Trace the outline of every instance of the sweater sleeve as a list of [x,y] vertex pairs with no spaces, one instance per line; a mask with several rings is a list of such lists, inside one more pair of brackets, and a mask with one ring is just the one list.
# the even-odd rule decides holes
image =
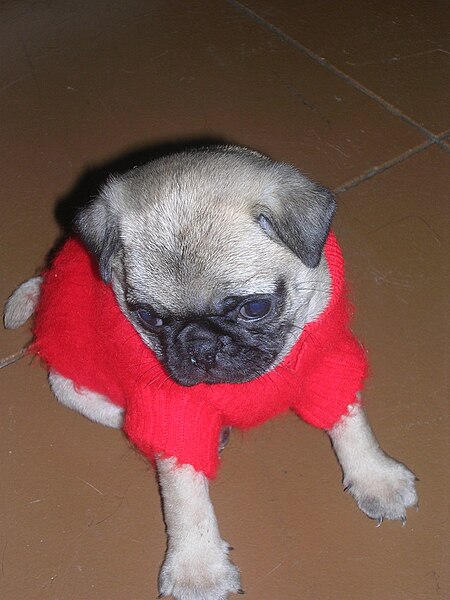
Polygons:
[[348,406],[357,401],[356,393],[361,390],[368,371],[368,363],[365,351],[350,329],[349,324],[353,310],[348,300],[345,282],[344,261],[336,239],[331,232],[324,249],[331,276],[331,296],[327,307],[317,320],[308,324],[303,331],[300,352],[297,357],[298,395],[292,407],[302,419],[314,426],[324,429],[329,429],[335,425],[341,417],[347,413]]
[[321,429],[331,429],[347,411],[349,405],[357,402],[357,392],[361,390],[367,374],[367,362],[365,351],[351,332],[343,328],[341,335],[334,338],[334,343],[311,355],[306,357],[302,364],[302,374],[299,380],[299,393],[296,401],[293,406],[294,411],[306,422]]
[[195,470],[203,472],[210,479],[215,478],[219,464],[218,446],[222,422],[221,414],[202,399],[194,397],[188,390],[184,393],[166,388],[148,392],[144,391],[136,397],[128,400],[128,404],[124,429],[131,442],[152,461],[158,455],[175,458],[179,464],[190,464]]

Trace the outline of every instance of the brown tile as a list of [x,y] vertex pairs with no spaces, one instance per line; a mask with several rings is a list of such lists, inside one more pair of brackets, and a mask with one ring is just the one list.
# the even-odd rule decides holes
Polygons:
[[352,0],[339,3],[339,7],[333,7],[325,0],[301,3],[294,0],[243,0],[245,5],[303,45],[391,104],[417,123],[438,135],[449,127],[450,81],[448,33],[449,23],[448,3],[444,0],[428,3],[417,0],[402,0],[390,3],[381,0],[369,3]]
[[[450,206],[448,202],[448,172],[450,164],[450,155],[438,146],[434,146],[339,196],[339,209],[334,228],[342,243],[347,259],[347,269],[358,304],[356,324],[370,351],[375,383],[382,398],[398,398],[407,411],[412,410],[411,418],[417,417],[420,410],[424,420],[428,410],[445,415],[445,396],[441,392],[447,368],[445,361],[447,300],[449,285],[448,252],[450,221]],[[373,410],[377,410],[378,403],[373,402]],[[376,326],[383,318],[383,326]]]
[[[42,201],[51,207],[57,195],[65,194],[84,168],[148,144],[187,137],[214,136],[250,145],[294,162],[316,178],[334,187],[422,142],[423,137],[359,92],[276,38],[224,2],[188,2],[129,2],[126,7],[102,0],[90,3],[88,8],[65,0],[61,2],[4,4],[1,22],[4,47],[2,65],[2,137],[5,153],[2,177],[14,192],[14,201],[24,204],[22,212],[42,209]],[[36,220],[32,214],[22,225],[33,236]],[[48,246],[44,239],[40,251]]]

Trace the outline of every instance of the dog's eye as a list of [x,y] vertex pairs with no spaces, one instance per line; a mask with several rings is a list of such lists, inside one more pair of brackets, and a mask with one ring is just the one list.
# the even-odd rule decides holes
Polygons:
[[265,316],[270,312],[272,305],[271,301],[268,299],[258,299],[247,302],[240,307],[239,312],[240,315],[247,319],[254,320],[259,319]]
[[136,314],[142,325],[147,328],[160,328],[163,324],[163,320],[159,317],[151,310],[141,308],[136,310]]

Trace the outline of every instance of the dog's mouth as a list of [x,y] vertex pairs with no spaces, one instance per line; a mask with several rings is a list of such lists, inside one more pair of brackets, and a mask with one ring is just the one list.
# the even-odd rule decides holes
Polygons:
[[178,371],[174,372],[170,372],[171,377],[179,384],[186,387],[190,387],[202,383],[210,384],[241,383],[252,379],[255,377],[236,377],[229,373],[225,373],[219,369],[214,369],[206,370],[200,367],[196,367],[182,372]]
[[196,367],[188,372],[170,372],[170,377],[180,385],[187,387],[191,387],[201,383],[209,384],[213,385],[218,384],[243,383],[254,379],[258,374],[252,376],[242,377],[244,376],[237,377],[228,373],[224,373],[218,369],[212,369],[208,371]]
[[277,354],[259,348],[245,347],[238,348],[228,345],[215,352],[211,348],[199,353],[181,351],[177,352],[176,348],[166,356],[165,365],[171,377],[179,384],[185,386],[191,386],[201,383],[213,384],[234,383],[243,383],[254,379],[269,370],[273,365]]

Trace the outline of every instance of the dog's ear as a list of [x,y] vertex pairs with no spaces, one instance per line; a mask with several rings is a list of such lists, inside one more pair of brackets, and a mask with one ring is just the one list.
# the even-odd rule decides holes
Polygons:
[[96,198],[78,213],[74,225],[76,231],[87,248],[98,261],[100,275],[105,283],[109,283],[112,275],[112,265],[113,259],[120,246],[120,237],[118,220],[111,207],[111,200],[114,196],[115,189],[115,183],[112,179],[104,187]]
[[258,207],[258,213],[257,218],[260,225],[267,234],[283,243],[298,256],[307,267],[314,268],[319,264],[323,248],[328,235],[336,207],[336,202],[332,192],[325,188],[315,184],[302,175],[292,167],[278,164],[277,167],[282,167],[278,173],[278,182],[273,186],[271,191]]

